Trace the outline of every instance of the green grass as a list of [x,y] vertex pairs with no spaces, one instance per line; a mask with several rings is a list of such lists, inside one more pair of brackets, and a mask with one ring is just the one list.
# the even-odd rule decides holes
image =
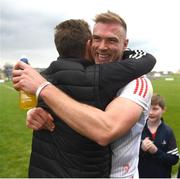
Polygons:
[[26,111],[20,110],[18,104],[18,92],[17,92],[12,88],[10,83],[5,83],[7,84],[0,84],[0,178],[5,177],[27,177],[27,172],[29,160],[29,156],[31,147],[31,137],[32,135],[31,130],[27,129],[25,125],[25,121]]
[[[29,158],[31,147],[31,141],[32,131],[25,126],[25,121],[26,111],[19,109],[18,98],[18,92],[17,92],[11,88],[12,84],[10,83],[0,84],[0,178],[7,177],[19,178],[27,177],[28,166],[29,162]],[[154,91],[165,97],[167,105],[167,110],[164,116],[165,121],[174,131],[177,141],[178,147],[180,150],[180,111],[179,113],[180,107],[180,75],[176,75],[174,81],[165,81],[164,78],[157,79],[152,81],[154,89]],[[173,169],[174,175],[177,171],[177,164]]]

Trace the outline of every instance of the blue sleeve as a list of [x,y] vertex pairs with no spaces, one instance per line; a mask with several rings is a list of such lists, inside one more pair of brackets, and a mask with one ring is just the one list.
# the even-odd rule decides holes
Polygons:
[[178,150],[175,137],[172,130],[170,130],[169,133],[168,148],[167,152],[165,152],[159,149],[158,150],[156,154],[154,154],[154,158],[155,157],[165,164],[168,165],[174,165],[178,162],[179,158]]

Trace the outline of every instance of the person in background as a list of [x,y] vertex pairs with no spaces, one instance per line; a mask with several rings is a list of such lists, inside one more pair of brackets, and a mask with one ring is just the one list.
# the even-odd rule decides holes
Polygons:
[[171,174],[172,166],[176,164],[177,163],[179,158],[178,151],[178,150],[175,137],[173,132],[171,128],[166,124],[165,123],[162,116],[165,111],[165,102],[162,96],[158,95],[159,94],[154,94],[151,100],[151,108],[149,116],[146,124],[143,130],[141,140],[140,152],[138,170],[139,168],[139,176],[142,178],[171,178]]
[[[152,94],[152,86],[150,81],[144,77],[134,80],[118,92],[116,98],[106,107],[104,111],[74,100],[62,91],[56,88],[51,84],[47,85],[42,90],[42,85],[47,82],[45,79],[38,75],[32,68],[25,64],[20,63],[15,67],[19,67],[23,70],[14,70],[13,77],[14,86],[16,89],[20,89],[34,93],[41,88],[40,96],[45,102],[54,112],[59,117],[70,127],[82,135],[102,146],[106,146],[111,143],[112,159],[111,177],[136,177],[137,173],[137,166],[141,133],[145,123],[150,105],[150,101]],[[95,21],[95,25],[93,30],[92,45],[91,51],[96,63],[101,64],[116,61],[122,58],[125,50],[128,44],[128,40],[126,37],[126,33],[127,29],[126,24],[123,19],[116,14],[108,11],[109,12],[97,15]],[[36,109],[28,113],[27,126],[32,128],[37,122],[47,121],[49,117],[41,108],[41,116],[37,116],[40,109]],[[25,73],[27,75],[21,75]]]

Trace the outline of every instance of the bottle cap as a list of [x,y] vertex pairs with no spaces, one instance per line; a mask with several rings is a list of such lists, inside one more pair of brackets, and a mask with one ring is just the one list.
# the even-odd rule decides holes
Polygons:
[[20,61],[25,62],[23,63],[29,64],[28,61],[28,59],[26,58],[21,58]]

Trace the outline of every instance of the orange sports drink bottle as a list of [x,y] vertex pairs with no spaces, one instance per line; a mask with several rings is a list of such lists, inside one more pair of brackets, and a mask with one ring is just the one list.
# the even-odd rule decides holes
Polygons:
[[[36,106],[37,104],[36,96],[32,94],[27,93],[21,90],[19,94],[19,104],[21,109],[30,109]],[[29,64],[28,61],[28,59],[27,58],[23,58],[19,60],[22,61],[27,64]]]

